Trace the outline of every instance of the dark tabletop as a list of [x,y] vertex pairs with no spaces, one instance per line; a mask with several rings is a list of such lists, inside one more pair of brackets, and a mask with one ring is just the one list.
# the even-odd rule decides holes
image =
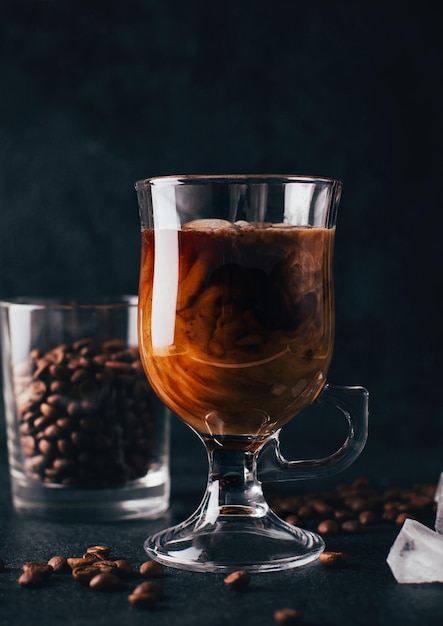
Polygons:
[[222,574],[203,574],[167,569],[161,582],[167,597],[155,610],[136,610],[128,604],[129,591],[137,585],[137,580],[130,580],[122,591],[110,593],[93,591],[75,581],[69,576],[53,576],[43,589],[28,589],[20,587],[17,582],[23,562],[32,560],[45,561],[55,554],[81,557],[88,546],[102,544],[110,546],[114,557],[126,558],[136,569],[146,558],[143,548],[144,539],[154,530],[183,519],[195,509],[204,490],[206,457],[198,439],[177,421],[173,428],[171,463],[172,483],[171,509],[166,517],[156,521],[139,520],[130,522],[102,524],[57,523],[19,517],[12,510],[3,440],[2,445],[0,484],[0,555],[7,567],[0,575],[0,626],[43,624],[111,626],[119,624],[191,625],[232,626],[266,626],[274,624],[274,610],[286,607],[301,610],[305,624],[312,625],[430,625],[443,623],[443,590],[441,584],[401,585],[396,582],[386,564],[386,556],[398,532],[394,526],[377,525],[358,535],[340,535],[326,539],[327,549],[342,551],[347,554],[347,567],[340,569],[330,569],[318,562],[284,572],[253,575],[248,589],[241,592],[226,588]]

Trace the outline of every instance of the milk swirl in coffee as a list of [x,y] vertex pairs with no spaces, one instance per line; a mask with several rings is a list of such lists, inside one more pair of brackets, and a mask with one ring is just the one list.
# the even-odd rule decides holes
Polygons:
[[[166,404],[212,445],[250,449],[256,448],[304,407],[313,401],[322,389],[332,354],[334,320],[332,278],[332,257],[335,229],[293,226],[285,224],[230,222],[212,219],[199,219],[181,226],[142,232],[142,266],[140,288],[140,344],[141,358],[151,384]],[[153,250],[158,243],[155,262]]]

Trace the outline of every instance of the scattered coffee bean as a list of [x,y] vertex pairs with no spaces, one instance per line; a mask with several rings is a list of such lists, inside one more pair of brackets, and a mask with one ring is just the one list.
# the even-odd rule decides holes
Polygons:
[[311,501],[311,505],[318,516],[325,518],[329,518],[334,515],[334,510],[332,506],[323,500],[319,499],[314,499],[316,500]]
[[347,562],[347,558],[344,552],[339,552],[329,551],[325,551],[319,555],[319,561],[327,567],[335,568],[339,568],[345,566]]
[[364,510],[359,514],[358,519],[359,523],[364,526],[376,524],[380,522],[380,516],[378,513],[373,510]]
[[286,608],[275,610],[274,615],[274,619],[275,623],[279,626],[291,626],[301,624],[303,620],[302,613],[296,609]]
[[132,566],[127,560],[123,559],[119,559],[115,561],[114,562],[117,568],[117,572],[116,573],[124,578],[130,578],[134,573],[133,567]]
[[240,570],[233,572],[224,578],[225,585],[232,589],[237,590],[243,590],[247,588],[250,582],[251,577],[249,572],[244,570]]
[[285,520],[287,523],[299,527],[303,525],[302,519],[297,515],[291,514],[286,517]]
[[336,520],[329,519],[331,520],[325,520],[320,523],[317,528],[318,533],[322,535],[335,535],[339,534],[340,526]]
[[153,394],[143,372],[137,348],[129,347],[119,340],[97,343],[89,338],[67,345],[61,345],[44,353],[40,350],[32,350],[27,363],[18,365],[15,374],[21,450],[25,458],[24,467],[30,477],[43,482],[97,488],[113,486],[145,475],[154,459],[155,451],[155,414],[153,410]]
[[41,587],[45,584],[46,580],[42,575],[38,573],[34,573],[30,571],[22,573],[18,579],[18,582],[20,586],[28,588],[34,588]]
[[398,526],[402,526],[406,519],[415,519],[415,517],[411,514],[407,512],[403,512],[396,516],[395,520],[395,524]]
[[69,557],[67,558],[67,562],[71,570],[87,567],[89,565],[91,565],[96,562],[95,558],[91,556],[92,557],[82,557],[84,558],[78,557]]
[[72,575],[73,579],[80,583],[85,585],[89,585],[89,582],[96,576],[101,572],[99,570],[91,565],[88,566],[76,568],[72,571]]
[[361,524],[358,520],[348,520],[344,522],[343,522],[341,526],[342,531],[346,533],[353,534],[361,533],[363,529],[362,525]]
[[163,566],[159,563],[155,561],[146,561],[140,565],[139,571],[140,575],[147,578],[149,577],[153,577],[155,578],[163,576],[164,572]]
[[23,564],[22,569],[24,573],[33,573],[38,574],[45,579],[49,578],[53,572],[53,567],[46,563],[33,561],[31,562],[27,562]]
[[64,574],[71,573],[71,569],[67,562],[67,558],[63,556],[57,555],[49,559],[48,563],[53,569],[54,573],[60,574]]
[[[325,534],[363,532],[371,525],[382,524],[401,525],[404,521],[405,515],[426,523],[435,515],[436,505],[434,501],[435,485],[429,484],[417,484],[410,488],[400,488],[394,487],[384,490],[376,489],[365,476],[347,484],[337,484],[332,490],[297,495],[271,496],[269,500],[274,511],[290,523]],[[330,524],[333,519],[338,523],[338,527]]]
[[162,587],[156,583],[152,581],[144,581],[137,586],[132,592],[133,595],[139,595],[148,594],[156,596],[157,600],[163,599],[164,595],[164,592]]
[[369,503],[368,498],[362,497],[358,497],[354,498],[351,498],[349,502],[349,507],[353,512],[358,513],[362,512],[370,506],[370,501]]
[[98,571],[103,572],[112,572],[116,574],[117,575],[119,569],[115,562],[116,561],[106,560],[102,560],[98,559],[93,563],[91,564],[91,568],[92,567]]
[[298,510],[298,515],[299,515],[303,518],[309,518],[314,516],[315,514],[315,509],[309,504],[303,504]]
[[88,586],[92,589],[103,591],[113,591],[121,588],[122,584],[121,579],[113,573],[107,572],[100,572],[91,579]]
[[88,558],[88,556],[94,557],[101,560],[105,560],[108,559],[110,552],[110,547],[103,545],[98,545],[96,546],[91,546],[86,549],[85,557]]
[[354,519],[355,517],[355,512],[352,511],[348,509],[338,509],[334,511],[334,516],[337,521],[340,522],[346,521],[350,519]]
[[26,588],[39,588],[44,586],[48,579],[38,571],[33,571],[30,570],[23,572],[20,576],[18,580],[19,585]]
[[141,593],[137,594],[133,593],[128,596],[128,601],[131,605],[133,607],[137,609],[149,609],[155,607],[156,603],[157,603],[158,599],[156,595],[151,593]]
[[408,503],[408,508],[412,511],[419,511],[428,509],[429,507],[433,505],[433,496],[428,495],[424,494],[425,495],[413,495],[410,499]]
[[394,507],[396,508],[391,508],[383,512],[382,519],[386,522],[391,523],[395,523],[395,521],[400,513],[398,508]]

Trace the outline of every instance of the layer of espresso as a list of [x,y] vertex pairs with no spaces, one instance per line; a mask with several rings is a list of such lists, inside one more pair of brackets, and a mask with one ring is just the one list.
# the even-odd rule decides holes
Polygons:
[[142,361],[151,384],[165,404],[204,437],[212,437],[221,445],[258,445],[315,399],[324,384],[332,352],[333,326],[332,254],[334,237],[334,229],[292,227],[285,225],[239,223],[233,224],[219,220],[199,220],[185,225],[178,231],[142,231],[142,263],[140,285],[140,348]]

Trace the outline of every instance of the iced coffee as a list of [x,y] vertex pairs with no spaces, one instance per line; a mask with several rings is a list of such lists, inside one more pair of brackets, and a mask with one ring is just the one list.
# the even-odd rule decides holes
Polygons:
[[317,397],[324,384],[332,353],[334,319],[332,277],[332,254],[335,230],[321,227],[300,227],[283,224],[236,222],[209,219],[193,221],[178,227],[143,231],[139,308],[140,312],[139,341],[142,361],[151,384],[166,404],[201,435],[218,445],[254,449]]

